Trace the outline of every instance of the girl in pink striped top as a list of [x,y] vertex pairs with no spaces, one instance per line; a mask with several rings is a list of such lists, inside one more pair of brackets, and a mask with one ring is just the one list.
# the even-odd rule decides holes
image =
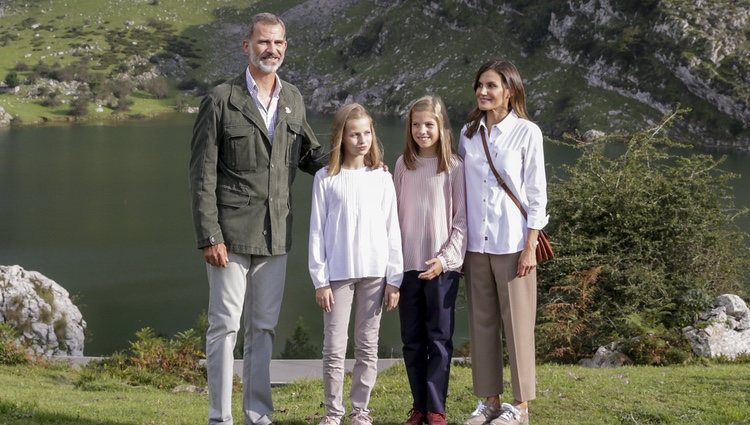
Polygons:
[[397,159],[394,178],[402,240],[404,267],[399,310],[404,358],[413,398],[413,405],[405,425],[433,424],[438,425],[446,424],[445,405],[453,346],[454,317],[459,275],[466,248],[466,222],[463,161],[453,151],[450,126],[445,107],[439,97],[426,95],[412,104],[406,120],[406,136],[404,154]]

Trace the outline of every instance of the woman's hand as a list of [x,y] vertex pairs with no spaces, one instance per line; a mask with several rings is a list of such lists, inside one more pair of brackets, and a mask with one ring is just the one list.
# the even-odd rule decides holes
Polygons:
[[320,288],[316,289],[315,294],[316,302],[326,313],[330,313],[334,304],[334,298],[330,286]]
[[443,271],[442,264],[438,258],[433,258],[425,262],[427,266],[428,264],[428,269],[418,275],[419,279],[427,280],[431,280],[440,275]]
[[386,284],[385,286],[384,303],[386,307],[387,311],[391,311],[397,307],[399,302],[400,294],[400,289],[392,285]]
[[539,230],[529,228],[528,230],[527,239],[518,261],[517,276],[520,277],[525,277],[535,269],[537,264],[536,257],[536,248]]

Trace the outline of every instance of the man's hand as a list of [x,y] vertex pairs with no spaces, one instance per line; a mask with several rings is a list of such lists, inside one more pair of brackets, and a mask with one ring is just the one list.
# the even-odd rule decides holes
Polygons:
[[334,299],[332,291],[330,286],[320,288],[316,289],[315,294],[316,302],[326,313],[330,313],[334,304]]
[[384,303],[386,307],[387,311],[391,311],[397,307],[399,302],[400,294],[400,289],[392,285],[386,284],[385,286]]
[[427,266],[428,264],[428,269],[418,275],[419,279],[427,280],[431,280],[440,275],[443,271],[442,264],[438,258],[434,258],[425,262]]
[[228,263],[228,253],[226,247],[224,243],[219,244],[210,246],[203,248],[203,254],[206,261],[209,264],[216,267],[225,267]]

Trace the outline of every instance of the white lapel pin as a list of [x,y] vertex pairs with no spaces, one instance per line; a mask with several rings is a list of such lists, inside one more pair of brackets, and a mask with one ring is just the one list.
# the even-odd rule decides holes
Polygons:
[[289,114],[291,113],[291,109],[289,107],[285,107],[285,111],[288,115]]

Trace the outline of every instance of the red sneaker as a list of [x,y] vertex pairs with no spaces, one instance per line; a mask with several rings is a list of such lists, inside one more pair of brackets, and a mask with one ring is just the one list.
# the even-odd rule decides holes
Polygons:
[[412,408],[409,413],[409,418],[405,421],[403,425],[421,425],[426,422],[425,415],[420,411]]
[[444,413],[440,413],[428,412],[427,415],[427,424],[430,425],[447,425],[446,418],[446,414]]

